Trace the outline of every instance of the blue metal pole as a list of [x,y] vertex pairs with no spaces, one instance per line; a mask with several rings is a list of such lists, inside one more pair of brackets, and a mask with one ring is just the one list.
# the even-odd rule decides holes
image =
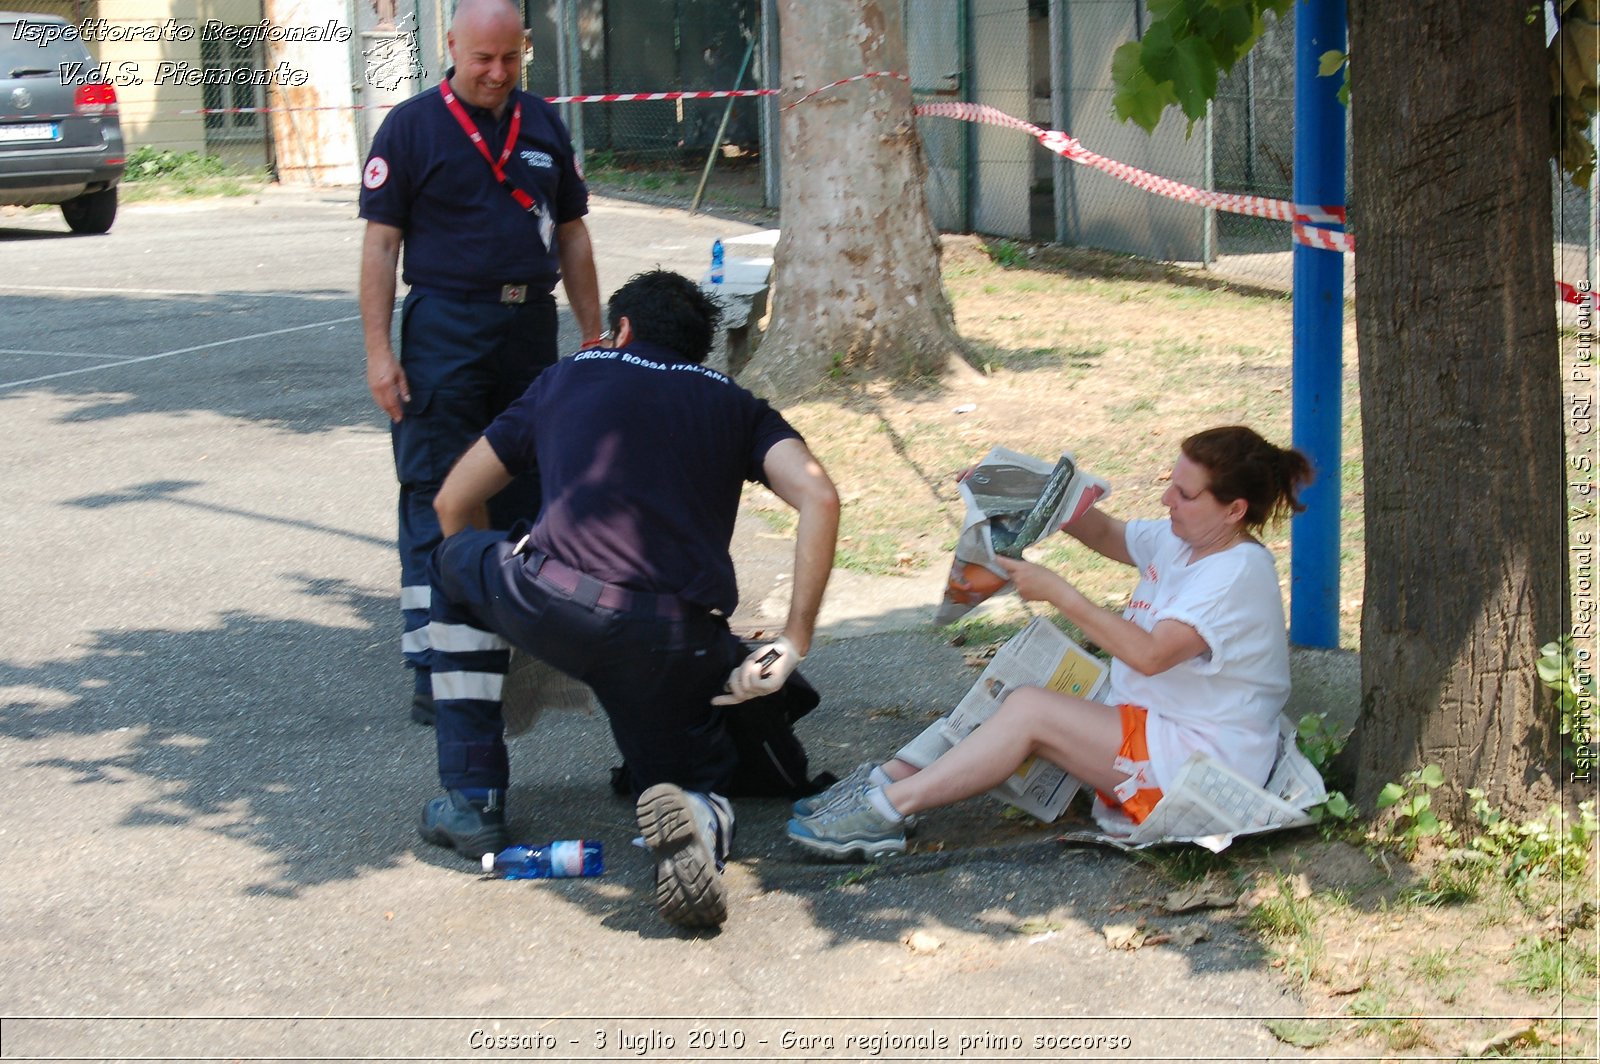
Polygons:
[[[1317,477],[1301,498],[1307,509],[1292,520],[1290,642],[1309,647],[1336,648],[1339,637],[1343,279],[1342,253],[1296,244],[1293,248],[1293,443],[1309,457]],[[1295,6],[1295,126],[1293,198],[1298,205],[1345,205],[1345,110],[1337,96],[1341,78],[1318,76],[1319,59],[1325,51],[1346,49],[1346,0],[1303,0]]]

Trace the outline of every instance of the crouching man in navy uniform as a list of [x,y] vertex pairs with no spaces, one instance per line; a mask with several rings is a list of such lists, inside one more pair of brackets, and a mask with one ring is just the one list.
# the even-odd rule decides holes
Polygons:
[[[441,536],[432,505],[434,494],[455,460],[558,354],[554,283],[561,278],[585,345],[600,338],[599,288],[585,216],[588,201],[567,130],[549,103],[517,88],[527,41],[519,12],[508,0],[462,0],[449,29],[448,46],[453,62],[443,82],[395,106],[378,130],[364,170],[359,212],[367,222],[362,252],[360,294],[370,393],[390,418],[399,491],[398,523],[404,658],[414,672],[411,714],[419,723],[433,723],[429,669],[427,560]],[[530,515],[539,491],[531,470],[491,503],[496,528]],[[407,293],[401,319],[401,357],[397,360],[390,338],[396,267],[403,245]]]
[[[693,282],[660,270],[635,276],[611,297],[608,315],[616,346],[590,347],[546,370],[459,460],[436,495],[435,507],[446,538],[432,557],[431,637],[440,781],[448,793],[427,803],[419,822],[422,838],[474,858],[508,844],[503,808],[510,774],[499,698],[512,644],[591,686],[604,710],[637,794],[636,819],[657,863],[656,907],[669,922],[690,927],[718,926],[727,916],[720,873],[728,854],[734,816],[724,793],[737,760],[723,715],[741,712],[735,703],[778,692],[808,651],[836,545],[840,501],[833,484],[797,433],[775,409],[703,365],[721,312]],[[798,511],[792,602],[781,637],[748,653],[725,622],[738,600],[730,546],[744,481],[761,481]],[[529,532],[515,540],[484,528],[485,503],[521,472],[538,465],[541,505]]]

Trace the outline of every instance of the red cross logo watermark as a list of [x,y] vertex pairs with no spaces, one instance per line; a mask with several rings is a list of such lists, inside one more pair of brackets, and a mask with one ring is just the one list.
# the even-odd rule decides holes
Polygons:
[[389,168],[385,158],[374,156],[368,163],[363,173],[363,185],[368,189],[376,189],[382,186],[388,178]]

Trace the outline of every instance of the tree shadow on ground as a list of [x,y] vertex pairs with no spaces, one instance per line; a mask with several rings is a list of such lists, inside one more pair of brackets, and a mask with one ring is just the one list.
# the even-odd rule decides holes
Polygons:
[[[68,408],[56,417],[59,424],[75,424],[138,415],[212,413],[271,425],[293,433],[316,433],[335,428],[382,424],[385,420],[367,392],[360,359],[363,348],[358,306],[350,292],[324,290],[293,293],[234,291],[166,296],[96,295],[89,297],[7,295],[7,313],[0,323],[0,404],[37,401],[42,392],[66,401]],[[559,307],[560,351],[571,351],[581,342],[569,308]]]
[[221,612],[209,626],[186,631],[131,628],[95,631],[61,658],[33,664],[0,661],[0,688],[11,689],[0,709],[0,734],[17,743],[19,767],[58,769],[70,787],[137,785],[147,796],[132,801],[117,827],[196,827],[256,846],[277,860],[277,877],[249,891],[293,896],[303,888],[394,864],[404,836],[389,825],[396,809],[412,807],[431,775],[431,736],[400,716],[399,671],[372,650],[377,638],[388,644],[394,623],[394,600],[337,578],[300,575],[299,591],[317,602],[318,613],[349,612],[354,624],[283,620],[236,610]]

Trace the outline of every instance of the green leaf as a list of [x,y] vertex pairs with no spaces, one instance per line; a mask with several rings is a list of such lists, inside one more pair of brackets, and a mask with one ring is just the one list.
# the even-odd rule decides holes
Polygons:
[[1441,825],[1435,814],[1429,811],[1423,811],[1417,818],[1414,833],[1419,837],[1435,835],[1439,833]]
[[1340,1028],[1336,1023],[1320,1020],[1273,1019],[1264,1021],[1264,1026],[1280,1041],[1297,1048],[1306,1049],[1317,1048],[1334,1040],[1340,1033]]
[[1247,7],[1234,7],[1223,12],[1219,30],[1212,38],[1213,49],[1224,72],[1231,72],[1233,67],[1254,44],[1258,36],[1257,21]]
[[1218,76],[1218,62],[1209,45],[1200,39],[1191,37],[1177,42],[1174,49],[1174,63],[1173,87],[1187,117],[1193,122],[1205,116],[1209,101],[1215,96]]
[[1347,798],[1340,792],[1333,792],[1328,798],[1325,804],[1328,812],[1333,816],[1339,819],[1345,819],[1351,814],[1351,807]]
[[1398,783],[1390,782],[1383,787],[1378,796],[1376,802],[1377,808],[1381,810],[1394,805],[1404,797],[1405,791]]
[[1155,129],[1166,107],[1177,102],[1169,84],[1157,84],[1141,64],[1139,42],[1127,42],[1117,49],[1113,57],[1113,78],[1117,88],[1113,98],[1113,110],[1118,120],[1133,121],[1148,132]]
[[1420,779],[1423,784],[1430,788],[1436,788],[1444,783],[1444,776],[1442,770],[1435,764],[1430,764],[1421,769]]
[[1214,3],[1203,3],[1189,9],[1189,19],[1194,33],[1204,38],[1210,38],[1219,34],[1222,28],[1223,12]]
[[1141,57],[1143,66],[1152,80],[1157,83],[1174,80],[1174,54],[1176,43],[1171,25],[1166,22],[1157,22],[1148,29],[1142,41]]
[[1344,65],[1347,58],[1346,53],[1336,50],[1328,50],[1320,55],[1318,71],[1319,76],[1326,77],[1337,73]]

